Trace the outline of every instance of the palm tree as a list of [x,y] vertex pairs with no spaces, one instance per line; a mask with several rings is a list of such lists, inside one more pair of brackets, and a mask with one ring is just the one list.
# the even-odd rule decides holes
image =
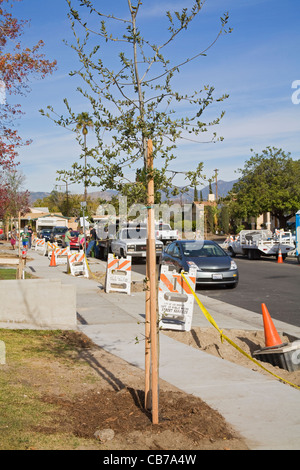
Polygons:
[[88,129],[92,129],[94,125],[92,119],[89,114],[89,113],[85,112],[81,112],[83,113],[78,114],[76,121],[77,123],[76,128],[78,131],[82,130],[82,133],[84,137],[84,146],[85,160],[84,189],[84,200],[86,203],[87,199],[87,191],[86,170],[86,158],[87,154],[86,137],[88,133]]

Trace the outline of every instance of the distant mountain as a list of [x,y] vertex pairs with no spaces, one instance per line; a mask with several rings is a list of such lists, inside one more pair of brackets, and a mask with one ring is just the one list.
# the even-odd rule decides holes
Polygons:
[[[223,197],[225,197],[232,188],[234,184],[238,181],[237,180],[229,181],[229,182],[221,180],[219,180],[217,184],[218,188],[218,198]],[[191,187],[188,191],[182,198],[182,202],[186,202],[186,203],[190,202],[194,200],[194,189],[192,188]],[[208,185],[203,188],[201,188],[201,190],[197,188],[198,194],[198,200],[200,200],[200,190],[202,193],[202,197],[204,201],[208,199],[209,191],[209,185]],[[214,194],[216,195],[216,183],[212,183],[211,187]],[[171,200],[177,200],[181,199],[177,196],[175,197],[171,197]],[[164,196],[163,195],[163,200],[165,200]]]
[[[218,180],[218,197],[225,197],[232,188],[234,184],[238,180],[228,181]],[[105,200],[110,201],[113,196],[119,194],[114,190],[108,190],[106,191],[102,191],[88,192],[88,196],[94,199],[100,198]],[[30,192],[30,203],[32,204],[38,199],[42,199],[50,195],[50,193],[42,192]],[[182,197],[182,202],[190,202],[194,200],[194,189],[190,188],[188,192]],[[204,201],[208,199],[209,189],[209,185],[208,185],[201,189],[202,195]],[[212,183],[212,190],[215,195],[216,193],[216,183]],[[169,198],[174,201],[179,199],[177,195],[176,197]],[[200,200],[200,189],[196,188],[198,189],[198,200]],[[164,202],[165,198],[163,194],[162,199]]]
[[50,194],[51,193],[43,192],[30,192],[30,197],[29,199],[31,206],[36,200],[41,199],[42,199],[49,196]]
[[[228,181],[219,180],[217,184],[218,193],[218,197],[225,197],[229,192],[232,189],[233,185],[239,180],[236,180],[238,179],[227,182]],[[207,199],[209,192],[209,185],[202,189],[203,200]],[[216,183],[212,183],[212,190],[215,195],[216,193]],[[200,195],[200,190],[199,193]]]

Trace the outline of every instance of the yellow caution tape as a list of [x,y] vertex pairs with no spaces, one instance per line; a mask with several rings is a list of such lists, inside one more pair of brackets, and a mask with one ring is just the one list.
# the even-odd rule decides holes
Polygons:
[[224,339],[236,349],[254,363],[258,366],[278,379],[290,385],[295,388],[300,389],[300,387],[284,379],[270,371],[253,358],[243,350],[229,338],[223,334],[222,330],[220,329],[215,321],[201,302],[194,291],[191,287],[183,272],[181,272],[181,276],[182,276],[189,287],[194,297],[202,312],[210,323],[219,331],[222,343]]
[[93,278],[97,279],[96,277],[91,270],[89,264],[87,260],[86,254],[84,252],[84,257],[86,262],[89,273],[91,274]]

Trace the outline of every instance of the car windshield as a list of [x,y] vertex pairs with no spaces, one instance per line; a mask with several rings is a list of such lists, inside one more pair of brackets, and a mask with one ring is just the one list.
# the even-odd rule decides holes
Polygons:
[[78,231],[71,231],[71,237],[76,237],[80,234],[79,233]]
[[136,228],[132,228],[130,229],[126,229],[122,230],[120,239],[146,239],[147,237],[147,230],[145,229]]
[[222,257],[226,256],[226,255],[222,249],[217,245],[210,244],[206,244],[200,241],[199,242],[187,243],[182,243],[182,247],[183,251],[185,257]]
[[63,232],[67,231],[67,227],[64,227],[60,228],[55,228],[55,232],[58,233],[65,233]]

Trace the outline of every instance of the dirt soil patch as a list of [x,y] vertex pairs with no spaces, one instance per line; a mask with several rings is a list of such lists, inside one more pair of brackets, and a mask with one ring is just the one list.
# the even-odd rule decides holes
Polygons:
[[[274,366],[267,362],[257,361],[263,368],[258,365],[245,356],[225,340],[221,341],[219,332],[214,328],[205,328],[195,327],[190,332],[165,330],[163,333],[176,340],[215,356],[247,368],[278,380],[273,374],[283,379],[283,383],[288,383],[293,384],[300,387],[300,370],[290,372],[279,367]],[[251,330],[247,331],[243,330],[228,330],[224,329],[223,333],[246,353],[252,357],[253,352],[265,347],[265,338],[263,330]],[[292,338],[287,335],[280,335],[283,343],[292,341],[296,338]]]
[[[56,342],[57,354],[52,354],[53,345],[50,333],[41,333],[43,348],[42,355],[36,353],[41,349],[35,344],[31,352],[30,333],[26,332],[28,338],[19,366],[11,364],[9,352],[6,365],[0,366],[0,379],[4,378],[16,389],[26,385],[26,394],[22,394],[20,400],[30,401],[37,400],[50,410],[31,418],[35,422],[19,430],[18,443],[24,435],[28,436],[24,447],[40,450],[72,449],[85,450],[247,450],[246,444],[217,411],[213,410],[199,398],[185,393],[160,379],[159,402],[159,424],[153,425],[150,411],[145,410],[144,401],[144,372],[100,348],[81,332],[61,332]],[[64,353],[67,344],[72,352]],[[0,336],[5,340],[5,330]],[[5,405],[9,406],[9,396]]]

